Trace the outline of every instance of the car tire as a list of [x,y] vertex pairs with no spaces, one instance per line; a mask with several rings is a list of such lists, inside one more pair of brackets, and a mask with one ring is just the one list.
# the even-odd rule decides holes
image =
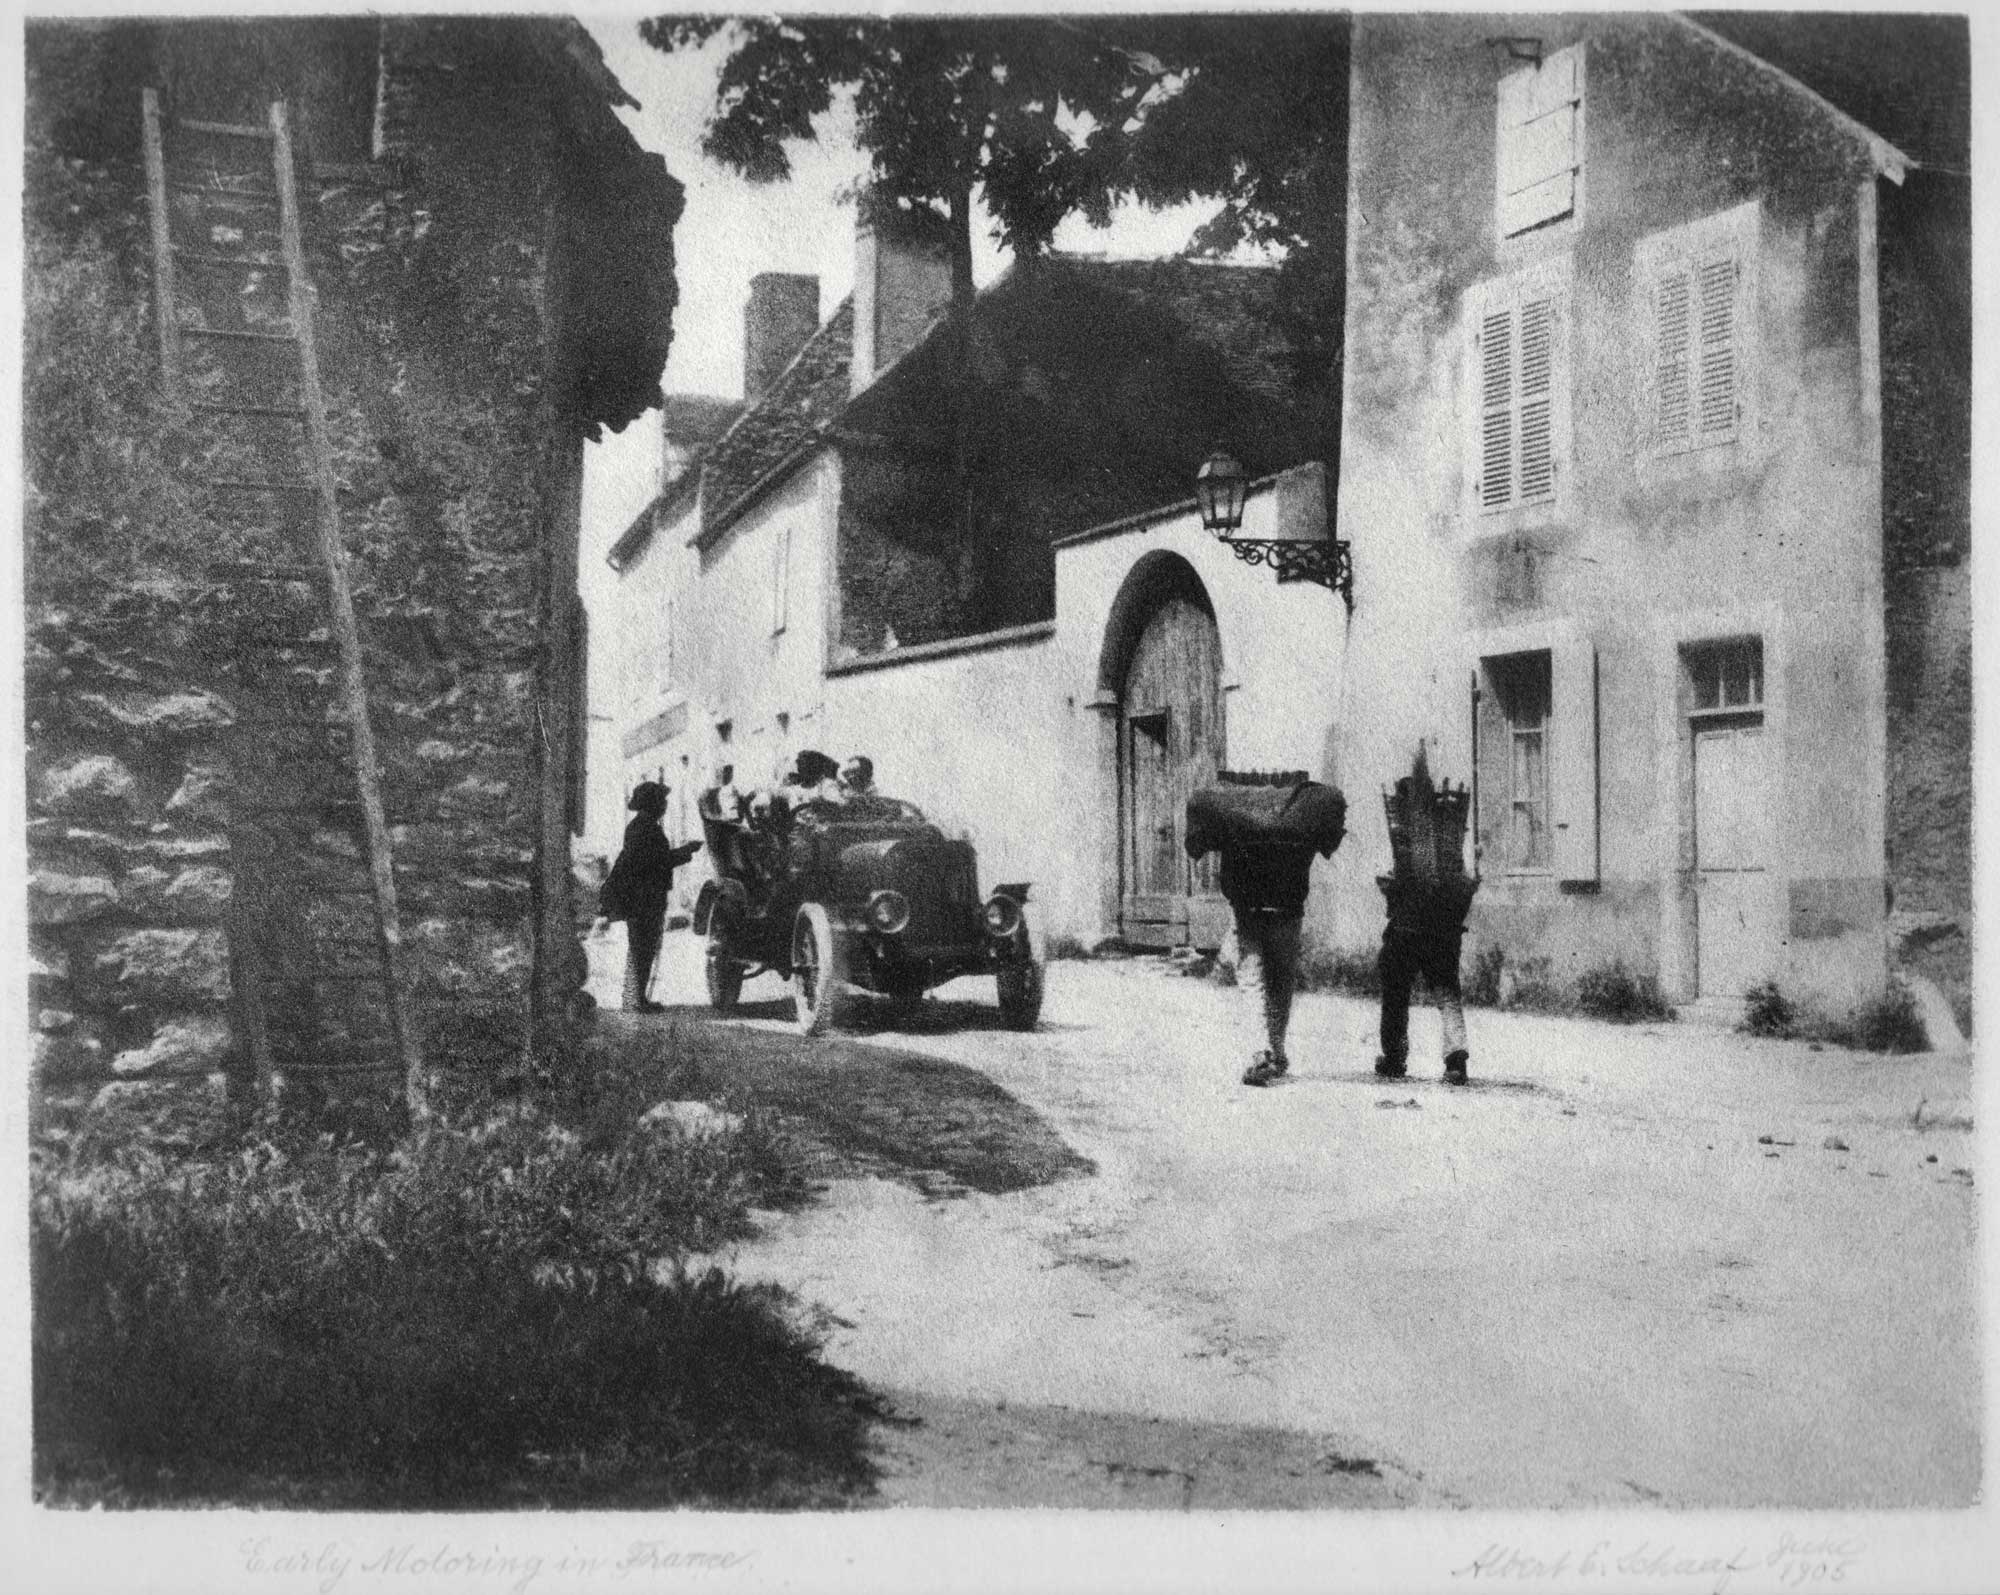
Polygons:
[[830,917],[823,905],[810,902],[802,905],[794,919],[791,954],[796,1022],[803,1035],[823,1035],[836,1024],[845,994],[845,966],[842,950],[833,930]]
[[726,943],[721,936],[712,934],[708,939],[705,957],[705,975],[707,991],[713,1011],[727,1016],[737,1008],[743,982],[743,967],[740,961],[730,954]]
[[997,973],[997,993],[1001,1017],[1007,1028],[1023,1031],[1033,1030],[1037,1024],[1043,1001],[1045,984],[1045,969],[1042,962],[1025,955],[1019,962],[1003,966]]

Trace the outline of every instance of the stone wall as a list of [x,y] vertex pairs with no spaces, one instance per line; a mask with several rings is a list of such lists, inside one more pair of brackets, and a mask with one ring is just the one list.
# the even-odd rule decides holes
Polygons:
[[235,715],[226,700],[188,684],[190,672],[172,657],[174,623],[153,600],[137,594],[105,603],[95,614],[45,612],[30,638],[27,663],[30,724],[29,912],[35,1072],[46,1081],[209,1074],[229,1060],[230,948],[224,930],[233,883],[227,825],[228,762],[222,749]]
[[[572,645],[577,488],[585,429],[630,418],[633,385],[615,365],[578,352],[601,308],[589,296],[622,269],[591,254],[592,183],[575,96],[519,27],[410,20],[384,24],[380,163],[301,169],[301,195],[348,570],[357,608],[405,929],[433,1064],[499,1074],[560,1053],[588,1005],[573,924],[565,794],[576,749]],[[28,364],[30,839],[41,1054],[47,1071],[114,1073],[220,1064],[230,1053],[230,918],[258,905],[238,931],[296,980],[311,946],[305,929],[339,906],[325,891],[328,869],[351,868],[358,843],[337,770],[304,767],[253,722],[290,686],[313,679],[325,704],[330,663],[306,583],[283,595],[218,564],[233,557],[255,571],[312,563],[307,521],[246,504],[226,511],[190,487],[203,441],[192,416],[159,392],[132,59],[152,59],[114,31],[46,26],[30,37],[29,296],[34,321]],[[633,337],[663,343],[664,329],[642,315]],[[180,115],[243,115],[190,100]],[[549,976],[538,1014],[529,997],[537,970]]]

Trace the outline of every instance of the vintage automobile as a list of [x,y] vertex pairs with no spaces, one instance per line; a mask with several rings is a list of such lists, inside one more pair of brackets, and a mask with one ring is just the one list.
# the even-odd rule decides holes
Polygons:
[[964,974],[993,974],[1002,1018],[1012,1029],[1033,1029],[1043,1000],[1044,969],[1033,950],[1025,908],[1029,883],[1003,884],[981,897],[971,843],[949,839],[910,803],[871,795],[842,803],[806,802],[763,825],[745,825],[711,812],[702,817],[715,877],[701,887],[693,912],[693,930],[707,938],[706,977],[711,1004],[719,1013],[734,1010],[745,978],[773,970],[793,980],[797,1022],[803,1034],[821,1034],[836,1023],[854,986],[912,1007],[931,989]]

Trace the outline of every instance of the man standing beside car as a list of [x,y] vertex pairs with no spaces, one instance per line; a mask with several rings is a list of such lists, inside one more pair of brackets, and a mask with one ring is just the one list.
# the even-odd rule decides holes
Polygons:
[[627,925],[628,953],[623,990],[623,1007],[628,1011],[650,1013],[663,1012],[663,1005],[649,1000],[648,989],[662,940],[667,907],[675,870],[699,851],[700,843],[669,844],[662,825],[670,788],[656,781],[643,781],[635,787],[627,805],[634,814],[625,831],[623,847],[600,891],[600,914],[606,919],[624,919]]

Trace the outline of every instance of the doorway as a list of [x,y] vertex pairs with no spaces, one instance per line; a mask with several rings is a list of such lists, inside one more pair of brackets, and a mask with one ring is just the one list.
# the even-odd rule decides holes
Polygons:
[[1192,589],[1164,592],[1140,626],[1119,693],[1120,828],[1122,833],[1120,934],[1127,942],[1147,946],[1219,946],[1229,922],[1218,888],[1214,855],[1192,861],[1185,853],[1186,803],[1198,787],[1212,783],[1224,759],[1220,639],[1205,593],[1194,580]]
[[1777,801],[1763,706],[1762,649],[1757,639],[1741,639],[1689,649],[1686,656],[1690,701],[1688,717],[1692,764],[1695,904],[1696,990],[1700,998],[1738,998],[1774,976],[1779,941],[1772,878],[1773,827],[1770,820]]

